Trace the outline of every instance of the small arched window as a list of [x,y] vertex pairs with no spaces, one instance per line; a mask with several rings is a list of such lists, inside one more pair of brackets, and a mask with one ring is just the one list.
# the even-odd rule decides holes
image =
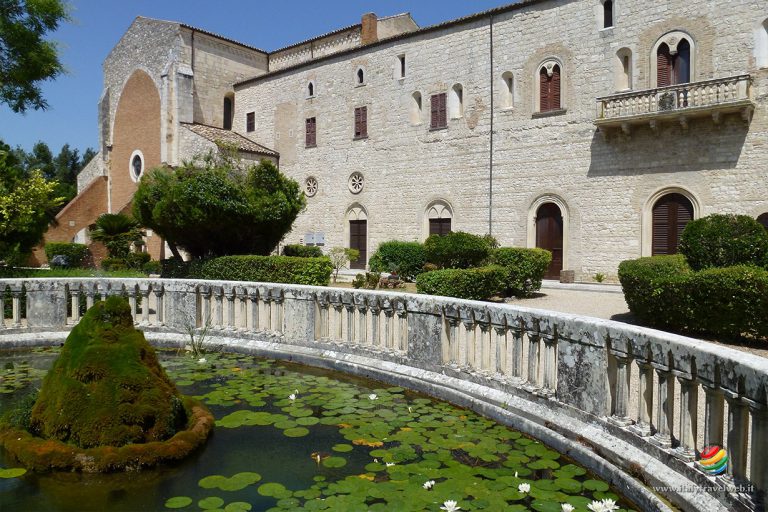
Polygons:
[[559,110],[561,109],[561,70],[559,64],[550,62],[542,66],[539,71],[539,100],[540,112],[545,112]]
[[416,125],[421,124],[422,120],[422,96],[420,92],[416,90],[411,96],[409,112],[409,119],[412,125]]
[[311,98],[315,96],[315,87],[314,83],[310,81],[307,86],[307,98]]
[[514,103],[513,74],[508,71],[502,74],[502,91],[501,100],[502,108],[508,109],[514,107]]
[[615,79],[615,88],[619,91],[628,90],[632,88],[632,53],[630,49],[626,48],[622,48],[616,52]]
[[446,201],[439,200],[431,203],[427,208],[428,236],[435,235],[443,236],[446,235],[452,231],[452,219],[453,215],[451,207]]
[[232,125],[234,105],[234,99],[232,95],[228,95],[224,98],[223,109],[223,129],[228,130],[232,130]]
[[763,68],[768,67],[768,19],[765,19],[756,32],[755,51],[755,58],[757,66]]
[[603,28],[608,28],[613,27],[614,23],[613,6],[613,0],[605,0],[603,3]]
[[451,119],[459,118],[463,117],[463,88],[461,84],[456,84],[452,87],[448,105],[449,115]]
[[674,52],[666,42],[660,44],[657,50],[656,56],[657,60],[657,87],[663,87],[691,82],[691,44],[687,39],[683,38],[678,42]]
[[356,73],[357,85],[363,85],[365,82],[365,74],[363,69],[359,68]]

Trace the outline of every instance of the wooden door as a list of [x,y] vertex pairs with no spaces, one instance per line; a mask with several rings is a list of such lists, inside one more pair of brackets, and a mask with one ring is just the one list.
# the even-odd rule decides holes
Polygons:
[[690,201],[683,195],[674,193],[665,195],[657,201],[653,208],[652,255],[669,255],[677,253],[681,234],[685,227],[693,218],[693,207]]
[[350,237],[349,248],[359,250],[359,257],[355,260],[350,262],[350,269],[365,269],[367,258],[367,220],[350,220]]
[[536,216],[536,247],[548,250],[552,253],[552,260],[544,277],[548,279],[560,279],[560,272],[563,267],[563,221],[562,214],[558,206],[552,203],[547,203],[539,207]]

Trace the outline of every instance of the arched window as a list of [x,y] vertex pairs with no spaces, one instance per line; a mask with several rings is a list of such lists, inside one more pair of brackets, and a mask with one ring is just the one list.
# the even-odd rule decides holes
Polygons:
[[681,234],[685,227],[694,217],[694,208],[692,203],[685,195],[678,193],[669,193],[661,197],[654,203],[652,213],[652,255],[668,255],[677,253]]
[[451,119],[454,119],[463,117],[463,88],[461,84],[455,84],[451,89],[451,93],[449,99],[448,105],[449,115]]
[[135,150],[132,154],[129,161],[129,173],[131,178],[134,182],[138,182],[141,177],[143,173],[144,167],[144,157],[143,153],[139,150]]
[[558,63],[549,62],[542,66],[539,71],[539,112],[545,112],[559,110],[561,109],[561,69]]
[[350,269],[365,269],[367,261],[367,213],[362,206],[355,204],[347,211],[349,249],[359,250],[359,257],[355,260],[350,262]]
[[314,82],[310,81],[307,86],[307,98],[311,98],[315,96],[315,87]]
[[692,69],[691,52],[691,44],[687,38],[681,38],[679,41],[674,38],[670,38],[670,41],[677,42],[673,49],[667,42],[663,42],[657,47],[656,54],[656,87],[663,87],[691,82]]
[[605,0],[603,4],[603,28],[613,27],[614,23],[613,18],[613,4],[612,0]]
[[365,82],[365,74],[363,69],[362,68],[358,68],[356,75],[357,85],[363,85]]
[[564,230],[563,215],[560,208],[557,204],[548,202],[543,204],[537,209],[535,221],[536,229],[536,247],[548,250],[552,253],[552,260],[546,272],[544,277],[552,279],[560,279],[560,272],[563,268],[563,238]]
[[628,90],[632,88],[632,53],[630,49],[626,48],[622,48],[616,52],[615,79],[615,87],[617,91]]
[[228,95],[224,98],[223,109],[223,128],[226,130],[232,130],[232,125],[234,105],[234,98],[232,95]]
[[435,235],[444,236],[452,231],[452,222],[453,214],[450,206],[445,200],[437,200],[429,204],[426,211],[427,227],[427,236]]
[[761,214],[756,218],[757,222],[764,226],[767,231],[768,229],[768,212],[766,212]]
[[765,19],[760,25],[756,31],[755,44],[755,59],[757,66],[763,68],[768,67],[768,19]]
[[409,113],[409,119],[412,125],[416,125],[421,124],[422,120],[422,96],[420,92],[416,91],[411,95]]
[[514,101],[513,76],[512,72],[508,71],[502,74],[502,78],[501,99],[502,108],[508,109],[514,107]]

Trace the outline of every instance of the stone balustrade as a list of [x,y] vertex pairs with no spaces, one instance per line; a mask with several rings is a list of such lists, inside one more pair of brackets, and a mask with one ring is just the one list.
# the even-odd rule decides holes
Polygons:
[[[266,341],[288,347],[319,348],[329,353],[365,356],[378,361],[377,366],[396,364],[460,380],[457,390],[483,388],[526,400],[533,405],[519,409],[521,414],[535,416],[536,407],[545,406],[577,421],[599,425],[605,436],[628,443],[705,489],[729,510],[758,508],[768,486],[768,467],[762,458],[768,449],[768,360],[702,341],[616,322],[508,305],[411,294],[261,283],[147,279],[62,279],[0,279],[0,311],[4,311],[0,329],[0,344],[14,333],[65,331],[78,322],[83,311],[100,297],[119,294],[128,298],[136,323],[148,332],[188,334],[205,331],[209,336]],[[729,453],[726,477],[712,478],[697,471],[693,464],[698,449],[710,444],[724,445]],[[571,430],[565,422],[545,426],[566,436]],[[662,493],[673,501],[692,504],[691,498],[675,493]],[[628,465],[623,454],[617,454],[614,463]]]

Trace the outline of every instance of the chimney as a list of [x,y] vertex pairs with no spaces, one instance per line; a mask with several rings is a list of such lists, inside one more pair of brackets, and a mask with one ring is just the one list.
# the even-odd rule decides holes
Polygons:
[[362,16],[361,26],[362,24],[361,33],[361,45],[367,45],[378,41],[377,28],[378,19],[375,13],[367,13]]

